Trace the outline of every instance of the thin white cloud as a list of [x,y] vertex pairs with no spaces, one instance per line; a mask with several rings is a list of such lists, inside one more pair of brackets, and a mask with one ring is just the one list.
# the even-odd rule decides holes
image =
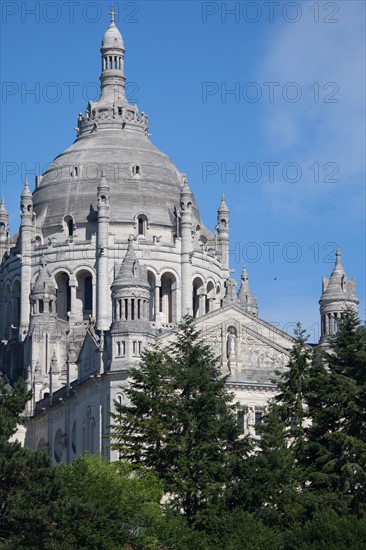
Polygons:
[[[317,161],[321,163],[336,162],[340,168],[340,178],[349,185],[357,181],[358,191],[354,189],[356,202],[363,187],[362,175],[365,167],[365,55],[364,46],[365,30],[363,26],[365,5],[362,1],[338,2],[340,9],[338,14],[339,22],[334,24],[314,23],[309,16],[302,19],[299,23],[283,25],[269,46],[268,53],[258,71],[261,79],[266,78],[270,81],[282,83],[296,82],[300,85],[303,95],[299,103],[288,103],[278,100],[268,106],[264,113],[263,126],[264,138],[271,153],[282,159],[286,158],[290,161],[300,161],[302,165],[308,166]],[[339,99],[338,103],[324,103],[325,96],[335,90],[338,85],[340,90],[334,94],[333,99]],[[324,189],[309,184],[307,191],[314,195],[321,194]],[[315,91],[308,88],[319,82],[319,102],[314,101]],[[325,84],[332,82],[336,85],[328,85],[327,91],[322,89]]]

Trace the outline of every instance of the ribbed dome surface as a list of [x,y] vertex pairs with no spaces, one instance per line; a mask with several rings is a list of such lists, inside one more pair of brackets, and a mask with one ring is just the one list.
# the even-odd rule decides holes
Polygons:
[[[176,215],[180,207],[180,195],[183,183],[183,177],[170,159],[151,143],[148,136],[148,116],[144,113],[139,113],[137,106],[129,105],[125,97],[125,81],[122,59],[114,50],[123,47],[122,35],[114,23],[115,11],[111,11],[112,20],[104,36],[102,50],[101,96],[98,101],[89,103],[84,117],[81,113],[78,118],[78,137],[72,145],[56,158],[43,176],[33,196],[33,205],[37,218],[37,225],[44,230],[44,235],[50,237],[59,235],[66,216],[71,217],[77,228],[86,228],[85,234],[87,240],[94,234],[97,217],[97,189],[104,171],[110,191],[110,226],[112,231],[113,224],[134,224],[139,214],[147,216],[149,226],[172,228],[176,223]],[[196,204],[193,200],[193,223],[202,226]],[[83,236],[81,230],[77,236]]]
[[[97,188],[104,170],[110,190],[110,223],[132,222],[138,214],[144,214],[148,216],[150,224],[172,226],[174,222],[174,208],[179,209],[182,180],[180,174],[169,157],[164,154],[150,142],[149,138],[140,132],[106,129],[97,131],[79,139],[63,153],[57,157],[45,173],[41,184],[34,194],[34,210],[39,218],[45,213],[43,224],[44,229],[53,227],[58,231],[64,215],[72,215],[78,226],[85,224],[92,218],[97,209]],[[197,206],[193,204],[193,219],[200,224]],[[133,170],[139,166],[139,175],[134,175]]]

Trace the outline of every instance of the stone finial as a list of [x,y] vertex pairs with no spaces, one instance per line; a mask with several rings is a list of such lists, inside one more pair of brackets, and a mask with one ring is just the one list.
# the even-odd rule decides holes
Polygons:
[[24,188],[22,193],[22,197],[32,197],[32,194],[29,188],[28,182],[28,178],[26,176],[25,181],[25,183]]
[[106,178],[105,171],[106,170],[102,169],[102,176],[100,181],[98,185],[98,191],[105,190],[109,190],[109,186],[108,182]]
[[224,213],[229,212],[229,209],[227,205],[225,200],[225,196],[223,192],[222,194],[221,201],[218,210],[219,213]]
[[0,213],[6,215],[8,214],[7,207],[6,209],[4,197],[2,195],[0,206]]
[[253,295],[251,291],[249,285],[249,281],[246,266],[244,265],[241,277],[241,284],[238,296],[238,300],[240,305],[246,312],[251,313],[258,316],[258,311],[257,300]]
[[50,373],[57,375],[60,374],[56,353],[54,349],[50,364]]
[[237,298],[236,289],[237,285],[236,281],[232,278],[228,278],[226,282],[226,293],[225,297],[223,301],[226,306],[230,303],[235,303],[237,302]]

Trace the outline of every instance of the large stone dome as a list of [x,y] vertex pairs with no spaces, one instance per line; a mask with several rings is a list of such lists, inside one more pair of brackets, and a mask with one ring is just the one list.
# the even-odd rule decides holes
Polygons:
[[[182,177],[170,159],[151,143],[147,136],[140,132],[105,129],[79,139],[63,153],[58,156],[45,173],[39,186],[34,194],[34,209],[38,217],[43,220],[43,229],[50,234],[54,231],[58,231],[65,215],[70,215],[79,227],[92,222],[97,209],[97,188],[103,169],[110,188],[111,206],[110,223],[132,223],[136,216],[143,213],[148,217],[151,224],[170,226],[174,223],[174,209],[179,209]],[[199,215],[195,207],[195,217],[198,223]]]
[[[143,113],[139,114],[137,107],[128,104],[125,95],[125,79],[123,71],[124,52],[122,39],[110,44],[110,50],[106,41],[110,33],[121,35],[113,21],[104,36],[102,51],[101,98],[96,102],[90,102],[84,116],[79,113],[78,122],[78,137],[70,147],[56,158],[38,182],[33,198],[38,228],[43,230],[44,237],[58,236],[66,216],[71,218],[78,229],[78,237],[82,237],[84,229],[86,240],[93,234],[97,216],[97,188],[104,170],[110,190],[110,226],[133,224],[138,215],[144,214],[151,225],[173,227],[180,207],[180,193],[184,179],[169,157],[152,144],[148,136],[148,117]],[[193,221],[202,228],[196,204],[193,201]]]

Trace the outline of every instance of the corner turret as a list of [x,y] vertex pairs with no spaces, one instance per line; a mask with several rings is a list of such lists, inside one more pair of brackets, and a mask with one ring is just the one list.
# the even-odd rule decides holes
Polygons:
[[149,314],[150,288],[145,269],[141,266],[134,249],[132,236],[130,236],[126,254],[119,271],[112,285],[113,317],[111,329],[112,343],[112,357],[120,368],[129,368],[130,365],[138,362],[143,349],[147,345],[150,332]]
[[355,293],[355,279],[348,279],[341,262],[341,253],[337,249],[335,266],[329,279],[323,276],[322,295],[319,301],[320,306],[321,324],[321,342],[329,335],[334,334],[337,330],[337,324],[343,317],[345,311],[348,307],[358,313],[358,304],[359,302]]

